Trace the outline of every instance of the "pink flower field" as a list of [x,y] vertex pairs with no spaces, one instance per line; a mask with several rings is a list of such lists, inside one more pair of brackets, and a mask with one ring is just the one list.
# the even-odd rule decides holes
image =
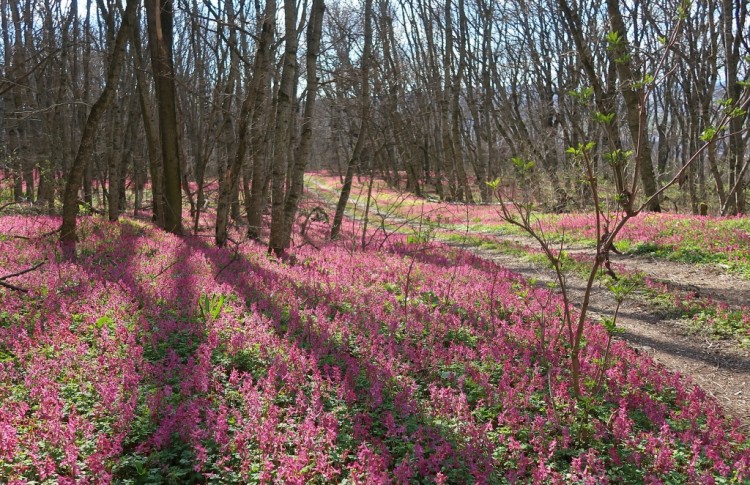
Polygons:
[[0,217],[0,278],[46,260],[40,269],[11,279],[28,294],[0,287],[0,483],[581,483],[747,483],[750,479],[750,439],[722,415],[717,403],[683,377],[670,373],[616,340],[605,358],[609,336],[603,327],[589,323],[582,357],[583,395],[576,400],[571,393],[570,374],[557,297],[494,264],[440,244],[410,243],[399,235],[357,253],[341,245],[305,245],[284,261],[269,257],[264,246],[248,243],[222,250],[203,237],[175,237],[139,220],[125,219],[117,224],[82,217],[76,262],[63,262],[56,245],[43,235],[59,227],[59,219],[44,217]]
[[[667,213],[643,213],[631,219],[617,237],[618,248],[638,253],[647,252],[661,258],[693,263],[709,263],[722,264],[732,271],[750,277],[750,220],[746,217],[717,217]],[[515,232],[520,231],[504,221],[498,205],[468,205],[429,201],[395,190],[380,180],[374,182],[372,194],[374,206],[393,217],[415,221],[424,220],[426,224],[438,225],[444,229],[466,231],[467,226],[471,231],[489,234]],[[537,223],[546,236],[558,238],[564,236],[568,242],[594,245],[596,240],[596,221],[593,213],[579,214],[549,214],[539,213]],[[311,179],[318,185],[315,191],[333,198],[341,186],[337,177],[319,173],[311,175]],[[358,194],[363,201],[367,194],[366,180],[358,181],[354,180],[351,198],[355,200]]]

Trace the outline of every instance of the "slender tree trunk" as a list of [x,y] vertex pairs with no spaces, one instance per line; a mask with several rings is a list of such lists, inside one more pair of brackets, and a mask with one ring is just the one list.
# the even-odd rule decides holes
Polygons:
[[153,118],[153,106],[148,91],[148,85],[144,73],[144,63],[141,49],[139,27],[136,23],[131,30],[131,44],[133,48],[134,55],[136,83],[143,124],[149,163],[149,171],[151,179],[153,221],[160,227],[164,227],[164,206],[161,158],[158,135]]
[[122,23],[115,39],[106,78],[104,89],[92,108],[86,121],[76,157],[67,178],[63,199],[63,215],[61,229],[60,240],[69,257],[75,255],[76,232],[76,222],[78,210],[78,194],[84,172],[90,161],[96,134],[98,130],[101,118],[113,99],[122,68],[126,46],[132,19],[138,4],[139,0],[128,0]]
[[[255,117],[255,110],[259,105],[259,99],[270,75],[270,53],[275,33],[275,20],[274,16],[276,8],[276,0],[269,0],[266,4],[259,42],[254,62],[253,76],[241,108],[239,131],[235,156],[224,173],[220,186],[220,194],[217,211],[217,218],[215,234],[215,241],[218,246],[225,246],[227,238],[227,227],[232,197],[238,187],[239,177],[246,159],[250,135],[249,130],[251,123]],[[258,178],[264,178],[262,174],[258,174]],[[252,183],[255,188],[255,175]],[[248,217],[250,220],[250,210],[248,210]],[[258,188],[260,194],[263,190]]]
[[258,64],[258,89],[253,108],[253,116],[250,127],[251,137],[252,169],[250,175],[251,182],[249,187],[250,195],[245,199],[248,225],[247,234],[250,239],[256,240],[260,238],[262,227],[262,215],[267,203],[269,176],[268,164],[269,154],[268,146],[269,132],[264,121],[270,126],[275,124],[275,113],[271,112],[269,100],[273,97],[267,94],[272,92],[271,79],[271,45],[276,34],[275,25],[276,0],[267,0],[263,23],[261,30],[261,42],[265,43],[265,48],[256,54],[256,60]]
[[113,117],[112,140],[112,150],[109,157],[108,198],[108,217],[109,221],[113,222],[118,220],[120,212],[120,202],[119,198],[120,184],[121,145],[123,136],[121,132],[123,113],[119,102],[115,104],[119,105],[114,109]]
[[[607,10],[613,32],[619,34],[621,41],[611,46],[609,51],[612,55],[612,60],[615,64],[622,89],[622,93],[625,104],[627,124],[635,147],[636,165],[636,170],[640,175],[646,198],[651,197],[658,191],[651,156],[651,145],[649,141],[645,107],[641,104],[646,102],[643,95],[643,88],[636,88],[633,84],[641,80],[638,71],[632,66],[630,49],[628,48],[627,31],[620,11],[619,0],[606,0]],[[659,198],[655,197],[647,208],[654,212],[661,212]]]
[[284,210],[284,221],[285,225],[281,241],[282,248],[289,248],[294,221],[304,186],[304,171],[310,156],[312,137],[313,117],[319,83],[317,76],[317,62],[320,49],[323,19],[325,8],[324,0],[313,0],[310,19],[308,24],[307,37],[306,69],[307,85],[307,93],[300,137],[291,171],[291,183],[287,191]]
[[358,164],[363,150],[369,124],[370,90],[370,62],[372,43],[372,0],[365,0],[365,32],[361,71],[361,95],[360,106],[361,114],[360,127],[354,149],[348,163],[341,192],[338,201],[333,221],[330,235],[331,239],[338,239],[345,210],[351,190],[355,168]]
[[[734,33],[734,27],[741,29],[747,25],[747,2],[737,2],[736,9],[734,0],[722,0],[721,17],[722,21],[726,80],[727,90],[726,97],[736,102],[740,99],[742,89],[739,83],[738,68],[741,61],[740,49],[742,40],[742,35]],[[734,116],[729,123],[730,136],[727,141],[728,148],[727,153],[729,178],[728,183],[729,190],[724,212],[732,215],[745,212],[745,202],[744,195],[745,181],[742,172],[744,158],[745,144],[743,140],[743,116]]]

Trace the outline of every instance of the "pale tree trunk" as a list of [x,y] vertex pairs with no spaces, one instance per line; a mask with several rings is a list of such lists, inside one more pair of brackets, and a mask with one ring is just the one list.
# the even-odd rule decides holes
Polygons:
[[[452,158],[455,165],[459,185],[463,194],[462,200],[474,204],[474,199],[468,181],[461,142],[461,118],[460,97],[466,66],[467,21],[464,9],[464,0],[458,0],[459,26],[459,57],[456,77],[454,81],[452,96],[451,130],[452,148],[453,153]],[[446,3],[446,10],[451,8],[450,2]]]
[[174,17],[172,0],[154,0],[145,2],[148,22],[149,44],[157,97],[162,158],[164,207],[164,229],[175,234],[182,234],[182,203],[180,162],[179,158],[174,70],[172,51],[173,47],[173,23]]
[[[250,113],[251,101],[253,97],[253,86],[255,81],[248,79],[249,86],[239,114],[240,119],[237,140],[234,140],[233,124],[234,118],[232,107],[235,96],[235,90],[239,91],[238,85],[239,77],[239,62],[237,34],[236,29],[231,28],[229,34],[229,73],[224,90],[224,99],[222,105],[224,118],[221,126],[220,133],[222,159],[218,170],[219,182],[219,194],[215,230],[215,243],[222,248],[226,243],[230,208],[233,207],[234,194],[238,182],[238,178],[244,159],[247,126]],[[224,2],[229,25],[234,24],[235,20],[233,5],[233,0]],[[234,151],[234,157],[231,157],[232,147],[236,147]]]
[[273,67],[271,56],[273,51],[271,46],[276,35],[275,26],[276,0],[268,0],[265,9],[260,41],[266,47],[256,53],[258,90],[252,110],[252,116],[250,128],[250,143],[252,163],[252,168],[245,175],[244,185],[249,193],[245,198],[246,214],[248,224],[247,235],[250,239],[258,240],[261,234],[262,226],[262,215],[267,203],[268,196],[269,170],[268,161],[270,157],[268,146],[270,127],[275,125],[275,113],[271,108],[273,98],[272,94],[271,74]]
[[128,0],[125,13],[121,25],[114,42],[106,77],[105,86],[101,94],[92,107],[85,124],[78,150],[66,182],[63,198],[63,213],[60,240],[70,258],[75,255],[76,231],[76,222],[78,210],[78,194],[84,172],[90,161],[94,146],[95,137],[99,128],[99,122],[113,99],[120,75],[124,59],[125,50],[131,24],[139,2],[138,0]]
[[458,91],[459,87],[453,84],[453,30],[451,10],[451,0],[446,0],[444,4],[444,19],[445,43],[443,47],[443,56],[442,75],[444,79],[443,91],[440,95],[439,103],[440,107],[440,157],[443,165],[448,171],[448,184],[451,200],[462,199],[462,189],[457,183],[457,177],[456,148],[452,136],[453,132],[451,126],[451,110],[454,90]]
[[492,60],[492,47],[491,43],[492,35],[492,1],[483,6],[483,15],[484,25],[482,43],[482,62],[483,116],[482,120],[484,128],[482,131],[484,135],[486,144],[486,152],[482,154],[486,159],[481,161],[482,173],[478,180],[483,202],[490,202],[491,198],[491,192],[486,182],[490,180],[491,176],[491,165],[495,159],[494,151],[495,147],[494,131],[491,126],[492,113],[493,107],[493,89],[491,81],[491,70],[489,64]]
[[[271,125],[275,124],[275,113],[271,112],[269,100],[272,96],[264,96],[259,94],[256,98],[251,126],[252,169],[251,176],[250,197],[246,198],[246,207],[248,226],[247,234],[249,238],[256,240],[260,238],[262,226],[262,215],[267,203],[269,172],[268,162],[270,155],[268,148],[269,134],[266,124]],[[271,93],[271,73],[270,48],[264,54],[263,62],[265,67],[260,70],[264,77],[260,82],[262,92]],[[273,29],[274,21],[269,20],[269,29]],[[265,17],[273,19],[273,15]],[[274,7],[275,11],[275,0],[273,0]]]
[[220,193],[217,210],[217,219],[215,233],[215,241],[218,246],[225,246],[227,238],[227,227],[229,216],[229,211],[235,191],[238,187],[239,177],[246,159],[249,141],[249,128],[254,116],[254,109],[270,74],[269,69],[270,52],[275,32],[274,15],[276,8],[276,0],[269,0],[266,4],[257,51],[254,62],[253,76],[241,108],[239,131],[235,155],[223,175],[220,186]]
[[357,140],[351,156],[348,162],[346,173],[333,220],[330,237],[334,240],[338,238],[347,202],[350,195],[355,166],[357,166],[363,150],[369,124],[370,90],[370,60],[372,44],[372,0],[365,0],[365,33],[361,67],[361,90],[360,109],[361,113],[360,128],[357,136]]
[[283,234],[284,229],[285,179],[287,174],[288,156],[288,144],[290,137],[290,126],[292,122],[294,82],[296,78],[298,41],[296,28],[297,6],[295,0],[284,0],[285,22],[285,48],[283,65],[276,105],[276,117],[274,134],[271,189],[272,204],[271,219],[271,237],[269,243],[269,251],[279,256],[284,253]]
[[[310,155],[312,136],[312,130],[314,111],[319,83],[317,77],[317,61],[320,50],[323,18],[325,11],[324,0],[313,0],[307,34],[306,73],[307,79],[307,93],[299,143],[296,150],[290,176],[291,182],[287,190],[284,211],[284,226],[281,242],[282,248],[289,248],[293,226],[299,202],[304,186],[304,172]],[[358,136],[363,137],[362,132]]]
[[[747,12],[747,2],[738,2],[736,9],[734,0],[722,0],[721,17],[722,24],[725,60],[725,70],[727,90],[726,97],[736,102],[740,99],[742,88],[739,83],[738,68],[741,61],[740,49],[742,44],[742,35],[734,33],[734,28],[743,29],[746,24]],[[743,138],[743,120],[747,115],[735,116],[729,122],[730,135],[727,141],[728,149],[726,156],[728,160],[728,174],[729,174],[727,199],[722,208],[722,213],[732,215],[745,213],[745,199],[744,194],[745,184],[745,173],[747,169],[743,169],[743,165],[748,164],[744,160],[745,144]]]

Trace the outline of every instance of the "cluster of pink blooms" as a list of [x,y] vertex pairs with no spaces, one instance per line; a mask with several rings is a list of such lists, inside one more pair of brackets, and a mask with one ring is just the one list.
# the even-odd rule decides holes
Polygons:
[[191,451],[191,468],[208,480],[233,475],[238,481],[293,483],[351,481],[355,483],[405,483],[421,477],[437,483],[497,482],[578,483],[618,483],[619,474],[636,473],[645,481],[657,484],[676,474],[693,483],[713,483],[716,476],[741,482],[750,478],[750,445],[738,426],[724,418],[718,405],[683,377],[664,370],[618,341],[613,344],[601,387],[597,384],[608,336],[603,328],[589,324],[582,358],[585,399],[573,399],[565,347],[553,338],[560,329],[558,298],[490,262],[440,245],[412,244],[394,236],[382,249],[355,252],[342,245],[304,246],[283,262],[267,256],[265,248],[248,242],[234,249],[215,248],[207,238],[172,236],[142,222],[126,220],[120,225],[82,218],[77,261],[63,262],[54,245],[33,238],[59,226],[59,219],[0,217],[0,276],[48,259],[43,267],[12,280],[29,294],[0,288],[0,477],[11,484],[54,479],[61,483],[111,481],[137,473],[126,466],[127,458],[148,457],[178,444]]

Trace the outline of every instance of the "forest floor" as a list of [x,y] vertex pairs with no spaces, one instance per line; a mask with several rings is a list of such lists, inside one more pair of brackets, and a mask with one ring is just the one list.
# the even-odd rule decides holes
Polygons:
[[[626,297],[620,306],[616,324],[622,332],[616,337],[625,340],[640,353],[646,354],[667,369],[687,376],[718,401],[728,415],[739,420],[744,431],[750,431],[750,351],[731,339],[718,339],[714,336],[698,331],[684,320],[684,315],[677,315],[636,292]],[[688,264],[651,257],[647,255],[611,254],[610,259],[615,269],[643,273],[644,277],[666,285],[670,293],[729,306],[735,309],[750,302],[750,280],[728,272],[717,265]],[[542,286],[556,283],[555,273],[547,266],[531,258],[519,257],[516,251],[510,252],[478,246],[455,239],[445,239],[436,234],[436,239],[494,262]],[[612,292],[601,283],[596,283],[592,292],[589,307],[589,318],[595,320],[612,316],[617,304]],[[582,300],[586,281],[572,272],[565,275],[574,305]],[[538,244],[534,239],[514,234],[492,234],[493,240],[538,249]],[[571,244],[565,248],[568,254],[594,259],[596,248]],[[414,226],[415,222],[391,215],[388,222],[401,228]],[[307,186],[315,198],[321,197],[323,185],[314,183]],[[364,208],[364,202],[350,200],[360,214]],[[466,241],[474,234],[466,232]]]
[[[624,331],[619,336],[640,352],[647,354],[668,369],[688,376],[707,393],[717,399],[728,415],[738,418],[745,430],[750,429],[750,352],[730,340],[720,340],[694,332],[683,322],[647,300],[633,295],[624,299],[619,311],[617,325]],[[612,254],[610,259],[614,264],[631,271],[643,272],[648,277],[666,284],[674,291],[692,294],[734,307],[750,301],[750,281],[717,268],[660,260],[646,256],[620,255]],[[500,251],[453,243],[451,244],[493,261],[542,285],[556,281],[552,270],[537,262]],[[589,310],[589,318],[611,317],[616,307],[616,301],[608,289],[597,285],[592,292]],[[585,282],[574,274],[568,274],[567,279],[574,302],[581,301]],[[495,237],[531,246],[536,243],[530,238],[500,235]],[[594,248],[571,247],[568,252],[594,256]]]

